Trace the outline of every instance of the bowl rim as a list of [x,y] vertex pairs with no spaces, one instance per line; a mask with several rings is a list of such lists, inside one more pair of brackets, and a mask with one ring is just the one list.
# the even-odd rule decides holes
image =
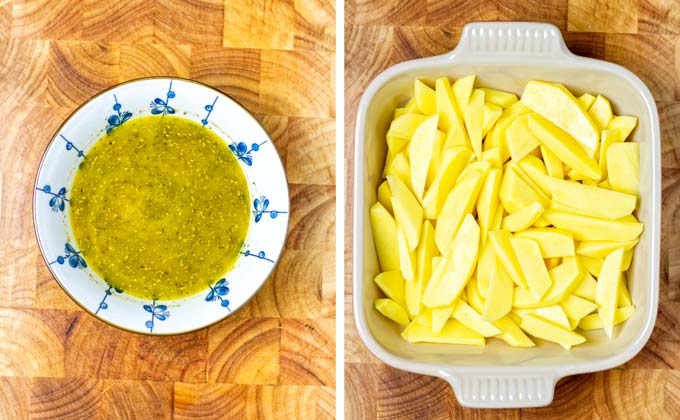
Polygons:
[[[116,328],[132,333],[151,336],[169,336],[186,334],[198,331],[216,324],[229,317],[240,310],[250,302],[270,279],[278,264],[284,251],[290,228],[290,217],[286,217],[286,230],[277,257],[267,274],[252,294],[240,304],[238,308],[223,315],[208,323],[203,324],[195,328],[181,330],[174,332],[152,332],[131,329],[125,326],[114,323],[96,314],[77,299],[73,295],[62,282],[49,263],[38,230],[36,215],[36,203],[38,180],[49,149],[56,139],[59,133],[67,123],[84,107],[98,97],[108,92],[125,85],[152,80],[177,80],[194,84],[198,86],[212,90],[217,94],[226,97],[250,116],[255,124],[259,126],[267,136],[275,150],[275,154],[282,168],[288,208],[290,212],[290,194],[287,175],[284,164],[274,142],[269,133],[247,108],[231,96],[208,84],[188,78],[168,76],[148,76],[127,80],[108,87],[94,94],[73,109],[55,130],[50,141],[46,144],[36,170],[33,188],[32,205],[32,214],[34,235],[43,261],[49,270],[54,280],[73,302],[96,319]],[[249,225],[249,230],[253,227]]]
[[[440,377],[451,383],[456,391],[458,378],[474,376],[515,377],[533,374],[551,379],[554,385],[560,378],[571,375],[606,370],[625,363],[640,352],[649,339],[654,328],[658,308],[659,280],[661,183],[660,174],[660,143],[661,137],[658,112],[653,96],[646,85],[631,71],[617,64],[601,60],[575,55],[568,50],[559,29],[553,25],[527,22],[482,22],[466,24],[457,47],[452,51],[443,54],[401,62],[391,66],[378,74],[364,90],[357,111],[354,132],[353,238],[352,245],[352,304],[354,322],[361,341],[372,354],[385,363],[396,368],[416,373]],[[620,353],[597,360],[575,362],[568,365],[549,364],[539,367],[533,373],[531,367],[513,365],[499,366],[490,364],[486,366],[466,366],[453,362],[446,365],[404,358],[389,351],[380,344],[367,324],[363,288],[365,281],[363,270],[363,262],[365,246],[361,237],[366,222],[364,189],[365,173],[364,154],[367,111],[376,94],[391,80],[408,72],[427,71],[435,67],[482,64],[517,65],[531,63],[531,60],[555,67],[566,67],[574,69],[594,68],[621,76],[640,93],[650,115],[650,140],[652,159],[650,197],[653,201],[650,211],[650,226],[644,227],[651,233],[650,266],[645,275],[645,281],[650,282],[649,314],[638,334]],[[557,34],[557,42],[552,51],[529,56],[519,56],[527,61],[520,63],[517,57],[471,50],[468,37],[473,31],[519,29],[523,30],[547,30]]]

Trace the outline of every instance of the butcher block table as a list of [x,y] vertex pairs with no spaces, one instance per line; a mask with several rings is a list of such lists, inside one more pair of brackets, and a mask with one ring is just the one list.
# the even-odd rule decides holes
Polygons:
[[[256,419],[327,419],[335,417],[335,287],[334,268],[335,208],[334,3],[330,0],[144,0],[108,2],[45,0],[0,0],[0,419]],[[96,93],[118,83],[145,76],[169,76],[189,78],[212,85],[240,102],[261,122],[274,141],[287,171],[291,202],[289,237],[277,269],[249,304],[225,320],[200,331],[176,336],[148,336],[122,331],[87,314],[64,293],[45,265],[36,242],[31,209],[35,175],[43,152],[59,125],[76,107]]]
[[[680,415],[680,3],[676,0],[597,0],[464,1],[436,0],[391,1],[347,0],[345,9],[346,89],[346,136],[345,150],[349,177],[347,182],[345,322],[346,332],[345,410],[347,419],[480,419],[489,417],[500,419],[679,419]],[[368,352],[358,336],[353,320],[351,286],[352,198],[353,138],[355,117],[361,94],[374,77],[389,66],[407,60],[441,54],[452,50],[456,45],[464,25],[470,21],[538,21],[552,23],[562,31],[568,46],[574,53],[620,64],[637,74],[649,87],[656,100],[660,116],[662,136],[662,198],[660,305],[655,329],[645,348],[631,361],[615,369],[603,372],[567,377],[558,383],[553,404],[545,408],[483,411],[463,408],[457,402],[449,384],[440,379],[404,372],[385,365]]]

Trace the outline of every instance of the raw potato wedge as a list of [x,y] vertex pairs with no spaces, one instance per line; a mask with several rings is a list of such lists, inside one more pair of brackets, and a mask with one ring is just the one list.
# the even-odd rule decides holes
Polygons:
[[[442,76],[431,86],[429,78],[414,81],[414,96],[403,106],[385,111],[394,116],[385,135],[386,157],[376,201],[369,210],[380,271],[373,279],[380,297],[374,302],[377,311],[397,323],[405,341],[482,346],[495,338],[513,347],[552,346],[556,344],[568,350],[587,341],[581,332],[601,328],[611,338],[616,325],[631,317],[635,308],[626,279],[644,226],[636,218],[639,201],[639,143],[626,142],[637,125],[637,117],[613,115],[613,106],[604,95],[584,94],[577,98],[559,82],[529,81],[520,98],[513,93],[477,86],[474,73],[454,81]],[[543,339],[535,343],[530,336]]]
[[588,113],[577,99],[561,84],[532,81],[525,86],[521,101],[525,106],[548,120],[563,130],[579,142],[590,158],[594,156],[599,141],[599,130]]

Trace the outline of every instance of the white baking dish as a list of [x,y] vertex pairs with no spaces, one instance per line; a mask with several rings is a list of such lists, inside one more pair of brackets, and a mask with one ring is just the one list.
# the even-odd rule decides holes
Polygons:
[[[491,408],[543,406],[551,403],[556,382],[564,376],[608,369],[624,363],[640,351],[650,336],[656,319],[659,283],[660,203],[660,135],[658,113],[651,93],[639,78],[623,67],[607,62],[575,56],[568,50],[558,29],[549,24],[504,22],[466,24],[459,45],[449,54],[401,63],[386,70],[371,83],[363,95],[358,111],[355,139],[354,232],[353,284],[355,321],[361,338],[370,351],[387,364],[408,371],[441,377],[451,384],[460,403],[466,406]],[[455,78],[476,72],[479,85],[507,90],[520,94],[525,82],[534,79],[562,82],[575,93],[602,93],[611,100],[616,114],[637,116],[640,124],[631,136],[640,143],[641,197],[637,215],[644,224],[645,230],[635,251],[629,282],[632,297],[637,309],[629,320],[615,329],[615,339],[609,340],[601,331],[587,332],[588,342],[569,351],[551,343],[539,342],[533,349],[512,348],[499,340],[490,340],[485,348],[432,344],[408,344],[399,336],[401,328],[373,310],[373,302],[379,292],[371,280],[379,271],[369,220],[369,207],[375,200],[386,151],[384,136],[394,109],[413,94],[414,78],[434,79],[444,75]]]

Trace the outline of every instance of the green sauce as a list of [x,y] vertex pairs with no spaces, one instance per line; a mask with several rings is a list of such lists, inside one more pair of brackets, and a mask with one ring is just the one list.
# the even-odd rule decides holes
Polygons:
[[89,151],[76,173],[71,192],[70,217],[75,240],[90,267],[110,284],[128,294],[147,299],[173,299],[189,296],[207,288],[227,272],[234,264],[247,234],[250,217],[248,184],[236,158],[222,139],[209,129],[186,119],[170,116],[149,116],[131,120],[102,137]]

